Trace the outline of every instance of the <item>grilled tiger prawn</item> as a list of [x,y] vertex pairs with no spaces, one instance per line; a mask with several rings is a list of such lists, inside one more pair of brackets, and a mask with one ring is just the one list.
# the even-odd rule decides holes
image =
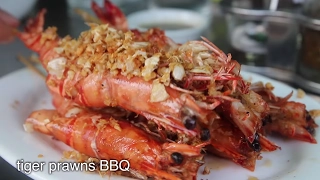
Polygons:
[[196,179],[197,170],[202,163],[203,155],[200,155],[201,147],[190,146],[185,144],[169,143],[162,143],[126,121],[115,119],[106,113],[102,114],[92,112],[70,105],[68,111],[75,107],[79,111],[67,117],[62,115],[63,111],[49,110],[41,110],[33,112],[26,121],[24,125],[28,130],[34,130],[52,136],[73,148],[83,154],[100,159],[113,159],[120,160],[125,159],[130,162],[130,172],[134,178],[145,179],[151,177],[158,179],[178,180],[179,179]]
[[[217,115],[212,110],[221,103],[217,99],[225,97],[221,94],[207,101],[203,101],[204,96],[201,92],[186,90],[177,86],[170,81],[178,81],[184,78],[186,69],[191,72],[187,75],[207,73],[206,79],[210,78],[225,81],[232,77],[239,79],[238,75],[224,73],[224,64],[230,62],[219,53],[218,57],[209,50],[217,51],[215,47],[205,42],[193,42],[177,47],[168,46],[166,50],[148,42],[134,42],[134,36],[131,32],[124,33],[108,27],[108,25],[92,25],[91,30],[82,33],[77,41],[67,37],[62,39],[57,36],[55,28],[49,28],[42,32],[45,11],[43,9],[35,20],[29,22],[25,32],[20,33],[21,40],[31,49],[39,53],[43,65],[48,72],[47,84],[49,89],[86,107],[94,107],[119,106],[125,109],[142,115],[165,128],[193,136],[197,135],[202,126],[211,125]],[[185,57],[185,52],[192,53],[198,57]],[[220,63],[219,72],[212,67]],[[204,77],[197,75],[192,78]],[[207,76],[213,71],[213,76]],[[198,62],[189,63],[195,60]],[[194,58],[188,60],[184,58]],[[226,70],[233,71],[233,69]]]
[[[90,33],[101,33],[105,32],[112,33],[107,37],[111,42],[96,48],[92,47],[78,47],[74,44],[77,50],[68,52],[67,48],[72,48],[71,43],[77,43],[67,38],[63,39],[59,38],[55,28],[49,28],[42,34],[42,29],[45,10],[42,10],[34,21],[30,21],[25,31],[20,34],[21,40],[31,49],[39,53],[43,65],[48,72],[47,84],[49,88],[59,94],[70,99],[74,99],[78,104],[90,107],[120,106],[143,115],[153,120],[167,128],[193,135],[197,135],[193,129],[194,124],[191,124],[190,130],[186,129],[181,119],[194,122],[197,118],[208,124],[212,120],[210,116],[210,111],[199,106],[195,100],[191,95],[182,93],[170,87],[166,87],[158,81],[145,81],[153,76],[154,65],[159,59],[160,53],[146,59],[144,69],[140,72],[136,72],[136,64],[142,64],[141,59],[145,58],[148,54],[140,49],[149,46],[147,42],[136,43],[132,44],[136,49],[131,49],[138,52],[120,53],[126,51],[126,47],[119,45],[122,41],[130,41],[130,34],[118,34],[114,29],[108,28],[107,25],[95,27],[87,34],[83,33],[82,36],[91,36]],[[93,55],[94,52],[89,52],[88,56],[81,56],[77,58],[64,56],[72,52],[73,55],[84,53],[97,50],[102,52]],[[145,79],[135,76],[130,78],[124,74],[130,72],[132,74],[140,73],[145,75]],[[122,62],[126,64],[123,68],[127,71],[117,75],[118,68],[114,66],[123,66]],[[111,64],[118,58],[119,64]],[[58,51],[64,51],[65,55],[58,54]],[[62,45],[68,46],[61,50]],[[111,57],[117,54],[120,55],[117,57]],[[105,71],[108,65],[110,69]],[[132,58],[130,53],[134,53]]]
[[[196,73],[190,73],[188,77],[184,78],[182,82],[178,82],[183,89],[189,89],[199,91],[210,94],[204,97],[207,102],[213,100],[215,106],[221,105],[225,111],[226,114],[230,114],[230,117],[226,118],[234,123],[245,135],[247,140],[251,143],[254,141],[257,131],[262,127],[262,121],[268,114],[270,109],[267,103],[256,93],[254,91],[248,90],[249,86],[239,75],[240,70],[240,66],[237,61],[231,60],[231,54],[226,55],[212,43],[208,42],[213,48],[212,51],[217,53],[212,55],[217,55],[216,59],[220,59],[223,63],[216,62],[210,65],[215,66],[213,73],[216,72],[214,75],[214,82],[205,70],[199,70],[203,67],[196,69]],[[92,0],[92,8],[101,22],[105,23],[117,29],[124,31],[129,31],[128,23],[125,16],[118,7],[112,4],[109,0],[104,0],[104,6],[100,7]],[[164,37],[164,32],[156,28],[150,29],[145,32],[141,32],[135,29],[131,30],[136,36],[139,41],[144,40],[152,40],[156,39],[157,42],[163,44],[169,44],[172,46],[177,46],[168,37]],[[195,57],[188,57],[191,63],[195,60],[203,58],[200,56],[193,59]],[[184,48],[186,53],[195,54],[191,50],[191,52]],[[223,87],[223,89],[219,89],[219,87]],[[184,44],[181,48],[185,46]]]

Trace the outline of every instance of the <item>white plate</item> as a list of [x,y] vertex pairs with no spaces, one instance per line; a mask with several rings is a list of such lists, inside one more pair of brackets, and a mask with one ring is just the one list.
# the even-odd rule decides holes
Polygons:
[[[0,155],[13,166],[16,167],[16,161],[20,159],[31,162],[45,162],[46,164],[42,172],[33,172],[28,175],[35,179],[45,179],[50,180],[57,179],[79,179],[83,180],[90,179],[105,179],[106,177],[102,178],[97,174],[92,174],[80,172],[55,172],[49,176],[47,163],[61,160],[63,150],[68,150],[68,147],[60,142],[54,141],[49,137],[36,133],[26,133],[22,125],[27,116],[34,110],[46,108],[52,108],[50,96],[47,90],[43,79],[27,69],[23,69],[8,75],[0,80],[0,92],[1,96],[0,107],[2,118],[0,122]],[[204,179],[245,180],[258,178],[259,180],[268,179],[272,180],[279,179],[287,180],[296,179],[317,179],[320,175],[320,146],[303,142],[270,138],[283,148],[275,152],[267,153],[263,153],[263,159],[257,162],[256,168],[256,172],[251,172],[236,165],[229,161],[211,157],[206,157],[207,166],[212,168],[210,175],[201,175],[204,166],[200,167],[198,179]],[[253,81],[271,82],[275,87],[275,92],[277,95],[284,96],[291,92],[292,88],[279,82],[252,73],[242,72],[245,78],[252,77]],[[308,110],[313,109],[320,109],[320,104],[309,97],[305,97],[302,99],[296,99],[296,91],[294,91],[293,100],[305,103]],[[112,176],[112,179],[126,179],[128,178]],[[320,142],[318,132],[315,138]],[[42,158],[38,158],[39,153],[45,156]],[[318,124],[320,119],[318,118]]]
[[184,43],[191,40],[195,40],[199,38],[203,34],[205,30],[209,25],[208,18],[200,13],[194,11],[175,8],[160,8],[156,9],[151,9],[139,11],[128,15],[127,17],[129,26],[131,29],[138,29],[141,31],[146,31],[148,28],[140,26],[147,25],[156,25],[154,26],[160,25],[160,29],[162,24],[181,25],[185,26],[189,26],[188,28],[184,28],[171,30],[165,29],[165,34],[169,37],[174,41],[178,43]]

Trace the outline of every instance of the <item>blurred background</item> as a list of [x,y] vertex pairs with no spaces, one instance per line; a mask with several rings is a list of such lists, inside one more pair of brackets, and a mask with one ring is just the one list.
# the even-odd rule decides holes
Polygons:
[[[138,22],[149,19],[154,20],[164,18],[176,23],[168,25],[162,25],[169,37],[182,43],[188,40],[198,39],[202,36],[206,37],[226,53],[231,53],[233,58],[242,64],[242,70],[254,72],[285,82],[293,86],[301,88],[308,92],[319,95],[320,91],[320,0],[314,0],[188,0],[112,0],[127,16],[130,28],[138,28]],[[40,9],[44,8],[48,10],[46,16],[45,26],[57,26],[60,36],[70,35],[75,37],[88,28],[83,19],[74,10],[79,8],[93,15],[93,12],[90,7],[91,0],[0,0],[0,8],[21,19],[21,29],[28,18],[33,17]],[[16,40],[10,44],[0,45],[1,64],[0,69],[0,77],[25,66],[15,58],[19,54],[29,57],[31,53],[20,41]],[[29,179],[25,175],[21,174],[0,158],[0,179]],[[186,19],[192,28],[181,25]],[[95,0],[98,4],[102,5],[104,0]],[[170,8],[170,11],[161,11],[165,8]],[[185,14],[180,16],[176,14]]]

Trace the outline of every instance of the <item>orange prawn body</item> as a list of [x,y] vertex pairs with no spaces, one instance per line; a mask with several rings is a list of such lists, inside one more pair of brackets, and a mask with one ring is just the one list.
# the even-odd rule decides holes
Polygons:
[[36,20],[30,20],[25,32],[20,33],[19,37],[28,47],[34,51],[39,53],[40,59],[44,67],[48,72],[47,85],[50,90],[83,106],[97,108],[109,106],[118,106],[144,116],[148,119],[167,129],[192,136],[196,136],[201,129],[200,125],[190,128],[186,128],[184,121],[185,118],[192,118],[193,121],[198,121],[203,125],[211,124],[216,116],[214,112],[199,106],[195,100],[191,95],[179,91],[170,87],[164,87],[169,96],[166,100],[158,102],[151,102],[150,98],[152,89],[152,81],[146,81],[140,77],[133,77],[129,79],[125,76],[121,75],[113,75],[109,72],[99,73],[92,72],[86,76],[82,76],[81,72],[77,72],[72,78],[67,78],[68,67],[64,67],[62,74],[62,78],[58,78],[56,74],[51,74],[49,64],[53,64],[52,62],[60,58],[56,48],[60,40],[56,33],[49,28],[42,33],[42,28],[44,21],[45,9],[38,14]]
[[[31,127],[35,130],[52,136],[68,145],[78,151],[91,157],[95,157],[99,159],[115,159],[120,161],[124,159],[129,161],[132,172],[138,172],[144,177],[154,177],[166,179],[195,179],[198,169],[201,164],[196,161],[202,159],[200,152],[201,148],[181,144],[169,143],[161,143],[133,125],[128,122],[114,119],[110,116],[84,111],[74,116],[68,117],[59,116],[56,110],[40,110],[32,113],[26,121],[25,125]],[[171,154],[182,150],[183,162],[176,162],[171,156]],[[184,173],[175,174],[174,168]],[[173,169],[168,168],[169,166]]]
[[[47,84],[53,84],[56,86],[49,85],[50,90],[66,98],[73,99],[75,103],[87,107],[103,108],[109,106],[118,106],[146,117],[171,130],[192,135],[196,135],[196,131],[190,131],[186,129],[182,121],[183,117],[183,111],[191,109],[199,117],[206,121],[212,113],[197,106],[191,97],[177,91],[167,86],[166,91],[170,96],[167,100],[159,102],[150,102],[152,84],[138,77],[134,77],[128,80],[125,76],[119,75],[116,78],[107,73],[102,75],[95,74],[91,74],[87,77],[78,81],[69,82],[68,80],[64,81],[58,80],[54,77],[49,75]],[[73,95],[72,92],[78,92]]]

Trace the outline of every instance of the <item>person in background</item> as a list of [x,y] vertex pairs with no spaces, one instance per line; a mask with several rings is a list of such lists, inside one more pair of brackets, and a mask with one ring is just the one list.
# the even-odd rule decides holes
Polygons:
[[13,40],[15,35],[14,32],[14,28],[17,28],[19,24],[19,20],[14,17],[8,13],[0,9],[0,44],[7,43]]

